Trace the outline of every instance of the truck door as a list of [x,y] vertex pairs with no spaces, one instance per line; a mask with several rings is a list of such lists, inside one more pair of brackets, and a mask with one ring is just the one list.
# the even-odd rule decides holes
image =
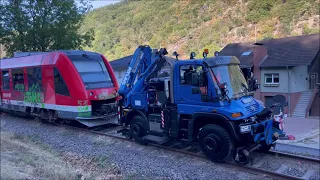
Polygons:
[[190,104],[188,105],[204,104],[202,103],[200,94],[192,94],[192,88],[196,87],[198,86],[192,86],[191,81],[191,72],[198,72],[203,69],[202,65],[181,65],[179,69],[179,74],[177,79],[176,77],[175,86],[175,97],[174,97],[177,104]]

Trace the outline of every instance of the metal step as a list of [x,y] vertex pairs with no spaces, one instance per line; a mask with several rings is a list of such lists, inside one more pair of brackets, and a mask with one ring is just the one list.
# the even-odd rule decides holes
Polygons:
[[303,115],[292,115],[292,117],[305,118],[305,116]]
[[301,112],[305,113],[306,111],[306,109],[297,109],[293,112]]
[[306,112],[305,108],[304,110],[297,110],[293,112],[296,113],[294,112],[300,113],[306,113]]
[[291,116],[296,117],[305,117],[305,114],[294,114]]
[[166,137],[162,137],[153,135],[145,135],[147,136],[143,136],[142,139],[145,140],[150,141],[154,143],[161,144],[163,144],[169,140],[170,139]]

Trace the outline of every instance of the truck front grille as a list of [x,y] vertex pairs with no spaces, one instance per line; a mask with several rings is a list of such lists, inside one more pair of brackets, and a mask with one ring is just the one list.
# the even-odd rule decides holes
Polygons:
[[251,114],[256,112],[260,109],[259,108],[258,104],[253,104],[251,105],[246,107],[246,110],[248,114]]

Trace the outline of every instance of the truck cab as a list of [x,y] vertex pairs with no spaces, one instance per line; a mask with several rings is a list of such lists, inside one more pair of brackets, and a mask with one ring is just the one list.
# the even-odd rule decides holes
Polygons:
[[[201,59],[183,60],[179,60],[160,55],[151,66],[149,72],[140,76],[140,78],[132,88],[133,90],[130,96],[124,96],[125,102],[120,103],[121,109],[120,116],[121,114],[120,123],[130,127],[128,134],[135,139],[138,143],[149,141],[161,144],[171,140],[183,140],[200,145],[202,151],[213,160],[218,162],[223,161],[231,156],[238,162],[247,162],[248,154],[253,151],[259,149],[267,152],[275,142],[279,136],[284,134],[278,123],[273,120],[272,115],[272,111],[264,106],[261,102],[254,99],[246,81],[239,66],[240,62],[235,56],[220,56]],[[253,85],[257,89],[257,83]],[[119,93],[121,96],[121,87]]]

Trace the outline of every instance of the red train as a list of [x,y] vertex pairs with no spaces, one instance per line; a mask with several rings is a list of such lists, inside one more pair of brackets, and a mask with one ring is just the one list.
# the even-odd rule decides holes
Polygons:
[[103,55],[93,52],[78,50],[60,50],[62,51],[44,52],[24,52],[15,54],[14,58],[0,60],[1,99],[0,110],[18,111],[26,113],[36,117],[54,121],[57,119],[63,119],[67,121],[75,120],[90,127],[117,121],[117,111],[118,85],[112,68],[108,61]]

